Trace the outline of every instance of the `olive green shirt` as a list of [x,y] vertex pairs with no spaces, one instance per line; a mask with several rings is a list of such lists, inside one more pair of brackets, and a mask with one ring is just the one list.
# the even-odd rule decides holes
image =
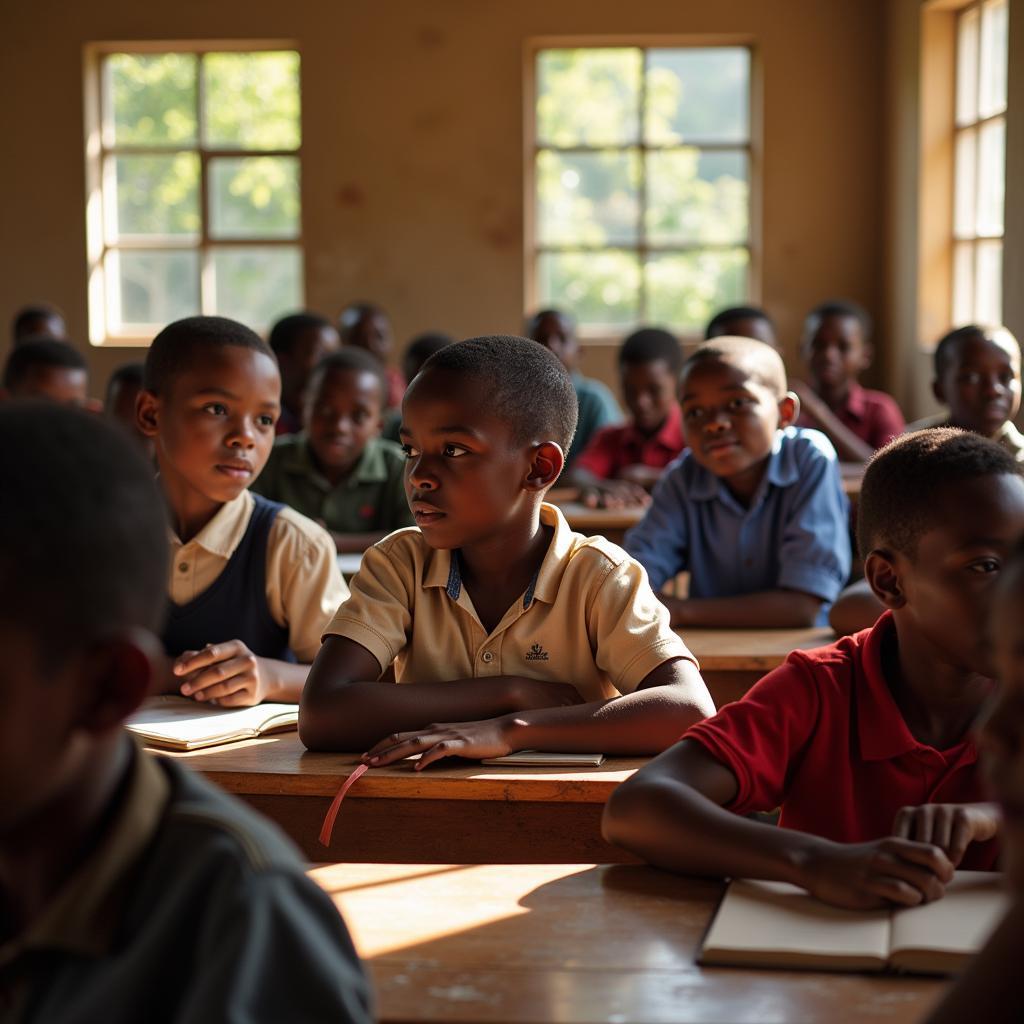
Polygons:
[[388,532],[414,524],[405,493],[403,476],[406,457],[398,445],[380,438],[371,439],[348,476],[333,486],[316,466],[304,433],[278,437],[266,466],[251,489],[274,501],[283,502],[311,519],[323,521],[328,529],[336,533]]

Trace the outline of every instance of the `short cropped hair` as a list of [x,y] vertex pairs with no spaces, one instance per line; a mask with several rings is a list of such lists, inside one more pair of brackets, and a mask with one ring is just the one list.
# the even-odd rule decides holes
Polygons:
[[143,386],[148,391],[158,394],[166,393],[176,377],[193,367],[209,352],[229,347],[241,347],[264,354],[276,362],[276,358],[271,348],[253,330],[234,320],[216,316],[193,316],[173,322],[157,334],[148,351],[144,366]]
[[456,341],[453,337],[445,333],[436,331],[422,333],[415,337],[406,348],[402,358],[402,365],[403,375],[410,381],[419,372],[423,365],[432,355]]
[[745,370],[753,380],[772,391],[779,399],[787,392],[787,381],[785,367],[780,355],[776,350],[760,341],[743,337],[721,336],[705,342],[692,353],[684,362],[681,373],[682,380],[693,367],[713,362],[720,362],[739,367]]
[[379,383],[382,406],[386,405],[389,391],[388,380],[384,369],[379,360],[367,350],[350,346],[329,354],[320,360],[310,374],[306,388],[306,396],[311,395],[320,386],[324,376],[330,372],[363,372],[371,374]]
[[862,336],[865,341],[869,340],[873,329],[873,325],[871,317],[863,307],[851,301],[834,299],[827,301],[816,306],[807,314],[804,324],[804,335],[808,336],[816,331],[822,320],[829,316],[848,317],[855,319],[860,323]]
[[765,310],[754,306],[736,306],[724,309],[715,314],[708,323],[705,332],[705,339],[710,340],[719,336],[728,334],[727,325],[733,321],[741,319],[753,319],[765,321],[774,330],[774,323]]
[[268,338],[269,345],[276,355],[281,355],[290,353],[297,337],[306,331],[327,328],[334,329],[334,325],[324,316],[308,311],[305,311],[283,317],[274,324]]
[[165,611],[168,550],[164,506],[150,466],[126,432],[116,424],[85,412],[35,400],[17,399],[0,405],[0,480],[32,482],[18,490],[17,500],[0,501],[0,619],[29,633],[55,665],[61,657],[113,629],[139,627],[158,632]]
[[11,323],[11,332],[12,340],[16,342],[21,340],[27,327],[33,320],[57,318],[64,321],[63,313],[57,307],[44,303],[26,305],[17,311]]
[[474,386],[487,406],[509,425],[515,444],[525,444],[536,438],[555,441],[567,454],[577,425],[578,403],[571,377],[560,361],[545,347],[523,337],[498,335],[473,338],[445,347],[427,360],[421,373],[436,370],[462,375]]
[[141,361],[123,364],[114,370],[108,380],[107,391],[108,398],[116,385],[125,384],[143,387],[144,365]]
[[627,336],[619,349],[618,360],[620,367],[649,364],[661,360],[665,361],[672,373],[677,375],[682,365],[682,349],[677,338],[669,331],[659,328],[642,328]]
[[936,379],[941,379],[953,363],[960,347],[964,342],[977,338],[987,341],[994,341],[997,335],[1013,342],[1019,350],[1019,344],[1013,334],[1003,326],[969,324],[950,331],[937,342],[933,355],[933,365]]
[[12,350],[5,365],[2,379],[4,388],[11,392],[16,392],[34,370],[41,367],[69,369],[87,371],[87,365],[83,356],[72,346],[66,342],[48,338],[41,338],[24,342]]
[[875,548],[890,548],[914,558],[919,537],[937,524],[941,508],[940,495],[943,489],[966,480],[993,475],[1023,475],[1021,466],[1006,448],[980,435],[951,428],[932,428],[900,436],[874,454],[864,474],[858,506],[857,539],[862,558]]

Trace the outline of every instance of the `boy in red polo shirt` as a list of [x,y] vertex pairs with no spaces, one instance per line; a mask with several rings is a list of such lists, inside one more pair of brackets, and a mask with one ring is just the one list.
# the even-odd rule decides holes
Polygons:
[[[813,652],[795,652],[739,701],[689,729],[683,740],[655,759],[613,794],[604,815],[605,837],[663,867],[690,874],[784,880],[801,886],[823,901],[850,908],[916,903],[940,897],[955,868],[993,869],[998,815],[984,803],[970,728],[992,686],[992,652],[985,633],[993,583],[1024,525],[1024,478],[1013,456],[990,440],[952,430],[932,430],[901,437],[879,452],[865,473],[858,526],[867,579],[887,610],[873,628]],[[782,806],[779,829],[743,817]]]
[[618,357],[622,397],[630,413],[629,423],[603,427],[592,437],[566,477],[566,483],[581,488],[581,501],[595,507],[620,507],[649,504],[648,490],[656,483],[664,469],[684,449],[681,414],[676,395],[683,350],[675,336],[660,328],[643,328],[628,336],[621,345]]

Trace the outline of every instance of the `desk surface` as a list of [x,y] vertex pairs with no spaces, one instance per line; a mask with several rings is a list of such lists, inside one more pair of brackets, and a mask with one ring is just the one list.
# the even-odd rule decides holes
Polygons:
[[380,1022],[474,1021],[489,1024],[616,1022],[770,1022],[774,1021],[895,1022],[919,1020],[945,987],[944,981],[909,977],[701,968],[693,963],[700,941],[722,892],[721,883],[673,876],[644,866],[560,864],[452,866],[444,865],[339,864],[316,868],[310,874],[335,900],[374,979]]
[[561,510],[571,528],[577,532],[590,533],[606,530],[619,531],[627,530],[638,522],[646,510],[640,507],[617,509],[590,508],[574,501],[558,504]]
[[699,662],[703,671],[752,671],[767,672],[781,664],[791,651],[812,649],[835,643],[836,636],[830,627],[813,627],[797,629],[763,629],[753,630],[698,628],[683,627],[677,631]]

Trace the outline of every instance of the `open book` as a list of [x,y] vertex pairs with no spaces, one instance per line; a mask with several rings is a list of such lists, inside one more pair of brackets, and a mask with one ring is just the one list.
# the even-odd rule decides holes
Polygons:
[[250,707],[233,709],[212,707],[184,697],[168,695],[150,698],[126,722],[126,727],[149,745],[174,750],[187,751],[252,738],[272,732],[296,729],[298,720],[298,704],[264,703]]
[[597,767],[604,763],[605,755],[588,753],[564,753],[524,750],[502,756],[482,759],[482,765],[569,767]]
[[960,871],[941,900],[911,908],[862,912],[839,909],[820,902],[799,888],[783,883],[740,880],[731,883],[705,939],[699,962],[703,964],[854,971],[892,970],[942,974],[955,973],[982,947],[1009,906],[1009,897],[1003,891],[1001,877],[991,873]]

